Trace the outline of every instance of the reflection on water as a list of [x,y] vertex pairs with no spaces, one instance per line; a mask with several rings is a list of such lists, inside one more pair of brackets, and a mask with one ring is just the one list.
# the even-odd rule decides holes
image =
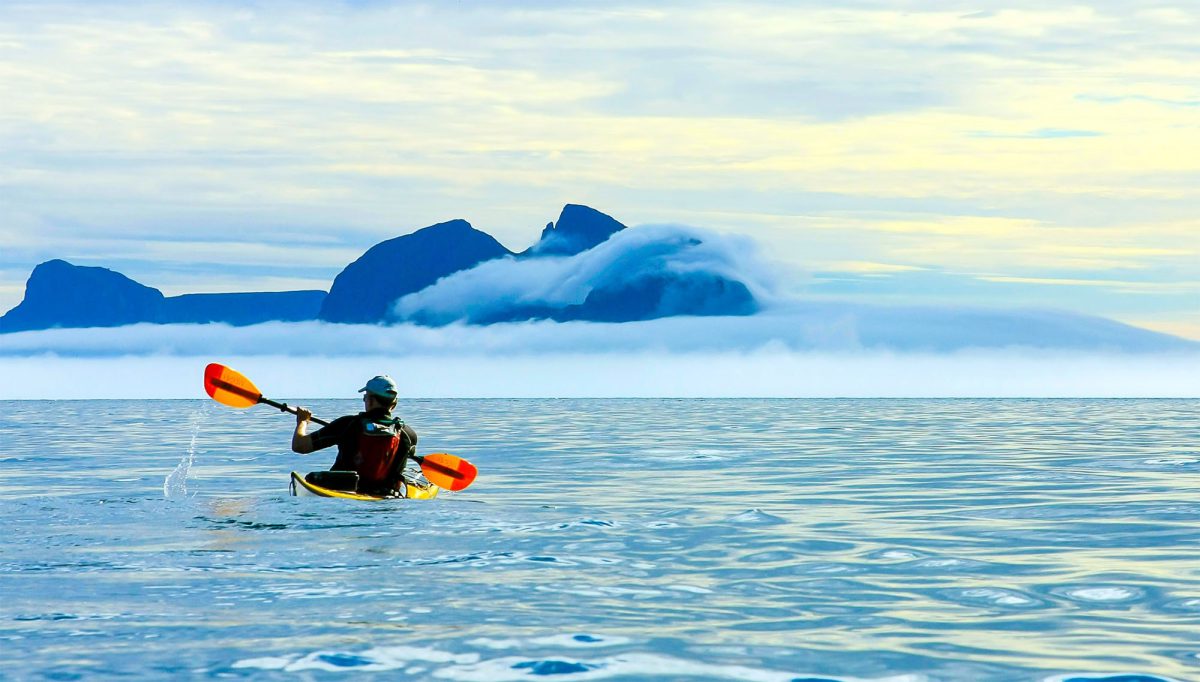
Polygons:
[[[270,410],[233,411],[196,401],[3,402],[0,515],[7,532],[0,559],[0,633],[13,679],[176,676],[274,678],[383,671],[393,678],[471,680],[569,679],[1150,681],[1200,679],[1200,601],[1197,401],[544,400],[410,401],[401,410],[422,435],[422,451],[451,451],[477,463],[481,476],[468,491],[426,502],[364,503],[287,496],[287,472],[328,467],[330,452],[301,458],[287,452],[292,422]],[[333,416],[356,409],[354,401],[317,401],[315,412]],[[63,431],[63,422],[96,424],[84,440]]]

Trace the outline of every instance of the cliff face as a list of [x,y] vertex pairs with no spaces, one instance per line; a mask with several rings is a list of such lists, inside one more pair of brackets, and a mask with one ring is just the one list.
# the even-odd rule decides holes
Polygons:
[[110,327],[156,320],[161,310],[165,298],[160,291],[140,284],[119,273],[104,268],[76,266],[62,260],[51,260],[36,266],[28,280],[24,300],[0,319],[0,332],[9,332],[60,327]]
[[448,275],[471,268],[485,261],[512,253],[489,235],[474,228],[464,220],[456,220],[431,226],[410,234],[377,244],[338,274],[319,312],[319,319],[331,322],[354,323],[377,323],[387,319],[392,304],[402,296],[419,291]]

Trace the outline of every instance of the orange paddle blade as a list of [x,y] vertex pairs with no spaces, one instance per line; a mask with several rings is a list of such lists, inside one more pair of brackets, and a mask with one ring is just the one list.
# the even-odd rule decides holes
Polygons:
[[420,458],[421,468],[428,480],[441,488],[453,491],[465,489],[473,482],[477,474],[477,468],[467,460],[445,453],[433,453]]
[[204,382],[205,389],[209,396],[218,402],[236,408],[243,408],[250,407],[259,403],[261,398],[261,394],[251,381],[236,371],[219,364],[213,363],[205,367]]

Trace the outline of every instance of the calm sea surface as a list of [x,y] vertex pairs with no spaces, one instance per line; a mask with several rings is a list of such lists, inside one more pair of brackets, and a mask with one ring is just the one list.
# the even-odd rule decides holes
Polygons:
[[[1200,401],[945,400],[434,400],[402,402],[401,412],[421,435],[420,452],[447,451],[472,460],[482,473],[469,490],[430,501],[372,503],[289,497],[287,472],[328,468],[331,450],[299,458],[287,450],[293,418],[265,407],[238,411],[206,401],[0,402],[0,645],[3,680],[157,678],[343,679],[366,672],[392,679],[501,680],[1002,681],[1200,681]],[[298,401],[327,418],[356,410],[360,401]]]

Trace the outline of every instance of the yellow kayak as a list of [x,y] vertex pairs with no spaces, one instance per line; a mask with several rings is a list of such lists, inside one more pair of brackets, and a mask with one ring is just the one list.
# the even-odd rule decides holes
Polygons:
[[409,499],[431,499],[437,496],[438,488],[431,483],[425,482],[416,482],[405,479],[402,488],[403,495],[396,497],[384,497],[322,487],[305,480],[305,476],[293,471],[291,475],[291,493],[295,496],[308,496],[373,501],[404,498]]

